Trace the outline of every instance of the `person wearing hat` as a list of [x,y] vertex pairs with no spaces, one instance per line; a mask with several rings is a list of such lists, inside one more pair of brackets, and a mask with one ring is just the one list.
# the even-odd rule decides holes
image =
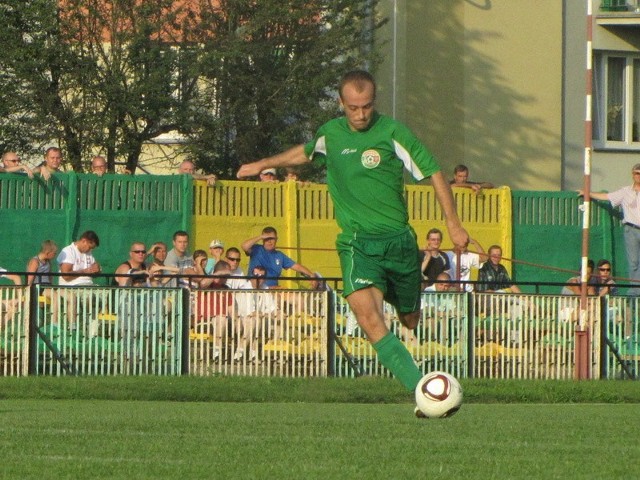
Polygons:
[[206,264],[204,270],[207,275],[211,275],[214,269],[215,265],[222,257],[224,249],[224,245],[222,241],[218,239],[215,239],[210,242],[209,248],[210,250],[210,259],[209,257]]
[[261,182],[277,182],[278,180],[276,174],[276,169],[274,168],[266,168],[268,169],[264,169],[260,172],[259,177]]
[[[607,193],[603,192],[594,192],[590,193],[590,197],[596,200],[609,201],[613,207],[621,207],[623,214],[623,231],[625,247],[628,265],[628,276],[634,282],[640,282],[640,163],[634,165],[631,172],[633,183],[629,185],[612,192]],[[638,287],[629,289],[628,295],[636,295],[640,294],[640,286]],[[578,192],[581,196],[585,193],[580,189]]]

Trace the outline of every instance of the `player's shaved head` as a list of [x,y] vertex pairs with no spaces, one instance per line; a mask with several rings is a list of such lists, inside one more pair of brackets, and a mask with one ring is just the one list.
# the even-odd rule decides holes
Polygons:
[[342,77],[339,88],[340,97],[343,98],[343,90],[345,85],[352,84],[357,92],[363,92],[369,85],[373,85],[373,97],[375,100],[376,86],[374,78],[369,72],[362,70],[354,70],[349,72],[348,72]]

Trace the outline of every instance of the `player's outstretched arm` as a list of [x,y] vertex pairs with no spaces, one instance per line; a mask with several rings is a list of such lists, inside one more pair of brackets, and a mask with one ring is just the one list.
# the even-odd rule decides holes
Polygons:
[[444,177],[440,170],[431,176],[431,182],[434,188],[436,196],[445,216],[447,228],[451,239],[454,245],[461,248],[466,248],[469,242],[469,235],[463,227],[457,214],[454,198],[449,184]]
[[304,145],[301,144],[273,156],[250,163],[242,165],[237,174],[238,179],[256,176],[263,170],[268,168],[285,167],[301,165],[310,161],[304,152]]

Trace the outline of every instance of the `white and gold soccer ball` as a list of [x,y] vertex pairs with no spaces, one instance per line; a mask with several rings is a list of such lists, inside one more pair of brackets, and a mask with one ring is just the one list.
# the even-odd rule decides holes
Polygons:
[[415,391],[415,397],[417,408],[426,418],[444,418],[449,417],[456,413],[462,405],[463,395],[462,387],[456,378],[446,372],[438,371],[434,371],[424,376],[417,385]]

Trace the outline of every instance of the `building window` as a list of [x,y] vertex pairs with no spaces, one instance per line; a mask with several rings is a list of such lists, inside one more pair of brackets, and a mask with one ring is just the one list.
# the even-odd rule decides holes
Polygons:
[[640,136],[639,132],[640,118],[640,55],[635,55],[619,52],[614,53],[602,53],[596,54],[594,65],[593,86],[593,138],[595,147],[605,149],[640,149]]

